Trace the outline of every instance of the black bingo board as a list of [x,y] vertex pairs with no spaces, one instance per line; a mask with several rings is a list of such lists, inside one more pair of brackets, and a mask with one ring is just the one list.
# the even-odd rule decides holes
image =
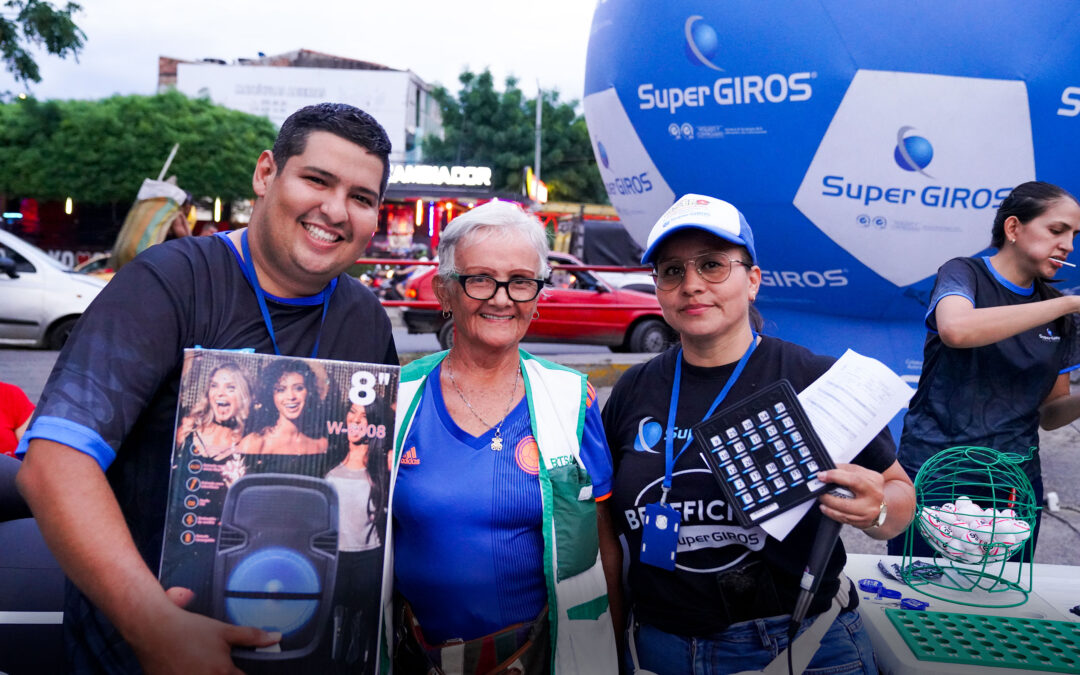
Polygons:
[[819,481],[814,477],[818,471],[836,467],[811,425],[789,381],[781,380],[726,408],[693,427],[693,437],[724,493],[736,518],[743,527],[752,527],[837,486]]

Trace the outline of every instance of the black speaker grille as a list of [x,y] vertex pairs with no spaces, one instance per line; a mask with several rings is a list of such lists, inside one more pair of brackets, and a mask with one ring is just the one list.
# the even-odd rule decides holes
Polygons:
[[312,548],[316,549],[331,555],[336,553],[338,545],[338,537],[336,532],[331,532],[318,535],[312,539]]
[[243,531],[223,525],[219,535],[219,550],[229,549],[242,546],[247,542],[247,536]]

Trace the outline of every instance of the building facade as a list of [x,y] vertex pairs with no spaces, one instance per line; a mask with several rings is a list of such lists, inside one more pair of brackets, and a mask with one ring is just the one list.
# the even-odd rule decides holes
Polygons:
[[432,87],[411,71],[395,69],[384,65],[302,49],[279,55],[237,60],[231,63],[218,59],[190,61],[159,56],[158,90],[175,89],[190,97],[206,97],[217,104],[237,110],[267,117],[278,126],[294,111],[304,106],[325,101],[343,102],[361,108],[377,119],[387,131],[393,146],[392,162],[412,164],[422,161],[421,141],[425,135],[442,133],[440,107],[431,95]]

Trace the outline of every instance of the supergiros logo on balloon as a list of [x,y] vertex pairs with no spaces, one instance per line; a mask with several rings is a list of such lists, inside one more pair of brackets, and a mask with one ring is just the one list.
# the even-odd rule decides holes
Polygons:
[[1080,87],[1074,86],[1069,86],[1064,89],[1060,99],[1062,106],[1056,110],[1056,115],[1067,117],[1075,117],[1080,114]]
[[[770,334],[834,356],[849,348],[880,359],[908,380],[917,381],[926,334],[924,320],[938,268],[950,258],[992,255],[991,232],[996,209],[1015,185],[1040,179],[1080,195],[1076,150],[1080,141],[1080,22],[1066,20],[1076,15],[1076,0],[1040,0],[1017,12],[1012,4],[976,1],[864,3],[838,0],[604,0],[596,2],[590,29],[582,103],[599,173],[622,223],[640,245],[665,212],[685,194],[706,195],[733,203],[753,228],[763,287],[755,301]],[[1056,289],[1080,295],[1080,268],[1063,268],[1055,275]]]
[[[993,188],[985,187],[944,186],[936,184],[930,184],[918,190],[910,187],[852,183],[839,175],[827,175],[822,178],[822,195],[826,197],[837,197],[860,201],[865,207],[879,201],[894,204],[920,203],[924,206],[946,208],[996,209],[1011,190],[1011,186]],[[914,127],[904,125],[897,132],[893,157],[897,166],[907,172],[917,173],[928,179],[936,179],[927,170],[933,158],[934,150],[929,140],[913,133]],[[879,227],[885,227],[888,222],[883,219],[868,220],[858,222],[864,226],[872,222]]]
[[[797,72],[788,74],[774,73],[763,75],[721,75],[708,82],[682,87],[667,87],[649,83],[640,84],[637,89],[640,110],[662,109],[674,114],[681,107],[693,108],[714,105],[724,106],[761,103],[799,102],[809,100],[813,93],[810,81],[817,75],[812,72]],[[719,41],[716,31],[697,14],[686,18],[684,26],[686,52],[690,62],[723,74],[725,69],[713,62],[719,52]]]

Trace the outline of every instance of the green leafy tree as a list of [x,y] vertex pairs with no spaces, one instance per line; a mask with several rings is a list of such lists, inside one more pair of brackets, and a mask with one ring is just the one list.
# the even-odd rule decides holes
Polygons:
[[260,152],[271,147],[277,133],[273,124],[265,118],[216,106],[206,99],[191,99],[175,91],[153,96],[116,96],[98,101],[38,101],[31,99],[0,105],[0,177],[0,193],[24,195],[44,199],[61,199],[70,195],[77,201],[101,204],[132,202],[143,179],[157,176],[174,142],[181,145],[168,173],[176,176],[179,186],[198,197],[221,197],[224,201],[251,197],[251,171]]
[[44,0],[7,0],[0,5],[0,55],[6,69],[12,73],[17,80],[25,83],[42,81],[36,60],[27,49],[33,46],[44,48],[47,53],[64,58],[68,56],[77,57],[86,37],[71,16],[82,9],[80,5],[70,2],[59,8]]
[[[526,99],[513,77],[507,78],[503,92],[496,91],[491,73],[487,70],[476,75],[467,69],[459,76],[460,90],[455,96],[442,86],[432,92],[442,112],[443,136],[426,136],[423,141],[424,157],[433,162],[491,166],[493,186],[498,190],[521,192],[525,168],[534,162],[536,99]],[[547,91],[543,97],[541,155],[542,180],[548,185],[550,200],[601,203],[607,203],[607,198],[593,154],[584,118],[576,113],[576,102],[560,102],[558,91]]]

